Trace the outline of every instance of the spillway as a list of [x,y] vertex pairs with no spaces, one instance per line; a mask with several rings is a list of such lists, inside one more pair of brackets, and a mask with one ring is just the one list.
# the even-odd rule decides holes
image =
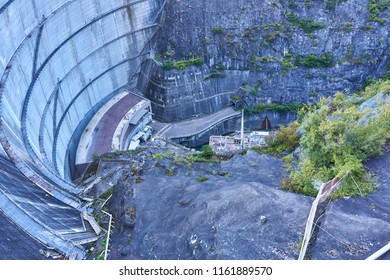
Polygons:
[[84,201],[80,197],[81,190],[71,182],[78,144],[85,128],[99,109],[118,94],[135,86],[142,57],[153,47],[154,39],[159,29],[159,22],[166,0],[115,0],[111,1],[97,0],[0,0],[0,154],[1,158],[0,175],[0,211],[14,223],[46,246],[55,248],[67,255],[74,254],[81,258],[85,257],[79,245],[94,239],[99,234],[94,228],[93,219],[88,219]]

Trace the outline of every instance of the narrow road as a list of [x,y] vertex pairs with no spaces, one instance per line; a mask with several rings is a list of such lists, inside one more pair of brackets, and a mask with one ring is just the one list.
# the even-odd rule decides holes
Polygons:
[[203,117],[174,123],[170,124],[166,124],[155,122],[154,127],[158,129],[154,137],[166,138],[170,139],[175,138],[190,136],[201,132],[217,123],[226,119],[233,116],[240,115],[240,112],[236,111],[233,108],[229,107],[213,114],[208,115]]

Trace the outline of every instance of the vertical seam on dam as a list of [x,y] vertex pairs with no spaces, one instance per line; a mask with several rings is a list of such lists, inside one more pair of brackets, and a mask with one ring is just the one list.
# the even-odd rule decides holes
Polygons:
[[32,73],[32,77],[34,77],[36,73],[37,62],[39,50],[42,34],[44,26],[44,21],[45,19],[43,17],[43,21],[42,23],[39,27],[39,28],[36,41],[34,52],[33,65]]

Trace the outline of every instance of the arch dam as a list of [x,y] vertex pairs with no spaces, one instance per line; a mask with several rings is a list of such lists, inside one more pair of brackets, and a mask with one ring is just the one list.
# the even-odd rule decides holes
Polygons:
[[[88,202],[82,195],[82,191],[71,181],[78,143],[86,128],[98,111],[124,91],[134,87],[142,58],[153,46],[154,39],[159,29],[159,23],[166,0],[117,0],[113,1],[93,0],[0,0],[0,189],[0,225],[4,228],[17,228],[18,235],[30,240],[25,242],[26,249],[21,251],[15,258],[35,258],[28,255],[29,242],[41,244],[72,258],[83,259],[86,254],[82,245],[97,239],[101,233],[96,221],[89,215]],[[3,246],[4,253],[12,257],[15,249]]]

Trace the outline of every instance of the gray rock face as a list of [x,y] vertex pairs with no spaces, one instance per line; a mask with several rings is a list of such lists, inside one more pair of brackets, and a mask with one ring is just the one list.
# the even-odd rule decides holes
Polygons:
[[118,259],[137,258],[142,259],[291,259],[297,257],[298,245],[309,206],[309,200],[289,193],[273,189],[258,183],[244,184],[233,182],[228,184],[223,180],[202,183],[191,180],[175,180],[165,177],[157,177],[154,185],[142,183],[135,188],[135,207],[138,211],[130,246],[119,248],[118,244],[111,249],[111,259]]
[[[117,259],[296,259],[299,253],[297,245],[300,241],[312,199],[287,192],[278,189],[284,171],[280,160],[250,152],[245,156],[238,155],[229,161],[218,164],[201,163],[192,165],[192,170],[177,166],[172,177],[165,175],[172,161],[168,159],[158,161],[160,168],[151,168],[147,162],[140,177],[144,180],[136,185],[131,179],[116,187],[110,206],[115,215],[115,231],[112,240],[110,258]],[[165,171],[161,169],[162,164],[166,166]]]
[[[112,237],[110,259],[297,259],[306,221],[313,198],[282,191],[279,187],[285,171],[280,160],[250,151],[244,156],[238,154],[229,160],[218,163],[194,163],[190,166],[183,163],[178,163],[174,156],[160,159],[145,160],[141,171],[136,174],[126,176],[126,166],[122,172],[123,178],[115,188],[110,204],[110,211],[114,213],[115,229]],[[359,197],[339,199],[328,204],[315,232],[314,242],[310,246],[306,257],[324,260],[333,259],[365,259],[389,242],[390,230],[390,214],[389,210],[390,192],[389,181],[390,147],[385,154],[366,163],[367,169],[378,177],[379,189],[365,198]],[[147,150],[133,158],[132,162],[140,162],[139,158],[145,159],[145,155],[151,155],[151,151]],[[389,252],[380,258],[389,260]],[[152,151],[164,154],[164,149]]]
[[[313,102],[324,96],[333,95],[336,91],[353,90],[361,86],[368,76],[377,77],[384,74],[388,69],[390,45],[389,38],[389,22],[390,14],[388,6],[379,7],[377,12],[369,8],[369,0],[334,1],[334,7],[327,1],[270,1],[243,0],[227,1],[222,0],[208,1],[192,1],[170,1],[167,7],[159,43],[159,52],[163,56],[168,52],[177,60],[194,56],[204,58],[206,63],[211,67],[224,70],[225,78],[219,79],[228,83],[232,80],[247,84],[253,91],[252,102],[270,101],[287,103],[292,101]],[[328,65],[315,65],[308,61],[298,61],[311,53],[319,57],[325,54],[334,55]]]

